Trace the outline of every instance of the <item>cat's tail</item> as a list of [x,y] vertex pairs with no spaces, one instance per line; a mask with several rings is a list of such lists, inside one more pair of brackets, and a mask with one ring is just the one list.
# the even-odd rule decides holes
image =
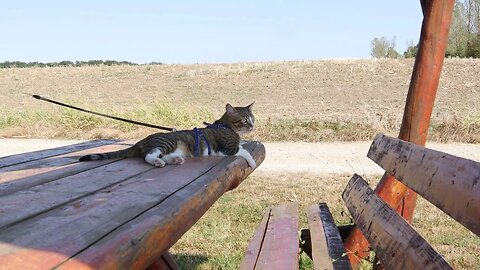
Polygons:
[[79,161],[92,161],[97,160],[112,159],[123,158],[132,157],[140,155],[140,149],[135,145],[133,146],[122,150],[111,152],[101,153],[85,155],[81,157],[80,157]]

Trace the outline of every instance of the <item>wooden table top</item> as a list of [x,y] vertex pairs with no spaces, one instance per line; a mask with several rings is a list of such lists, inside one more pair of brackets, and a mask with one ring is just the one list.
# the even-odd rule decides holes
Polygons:
[[[78,162],[78,157],[88,153],[111,151],[127,147],[132,143],[107,140],[101,140],[0,158],[0,269],[50,269],[55,267],[62,269],[142,269],[150,265],[172,246],[209,208],[223,193],[236,187],[253,171],[242,157],[207,157],[187,159],[183,165],[170,165],[163,168],[156,168],[139,159],[106,160],[87,162]],[[265,147],[257,141],[244,144],[259,166],[265,157]]]

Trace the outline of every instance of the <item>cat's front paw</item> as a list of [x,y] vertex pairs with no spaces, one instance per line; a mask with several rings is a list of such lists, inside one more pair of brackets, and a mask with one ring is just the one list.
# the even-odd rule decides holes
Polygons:
[[256,167],[256,164],[255,160],[251,159],[253,160],[248,160],[247,158],[247,162],[249,166],[253,169],[257,168]]
[[165,167],[166,163],[162,159],[158,158],[154,160],[153,161],[153,165],[156,167]]
[[255,161],[249,152],[241,147],[240,148],[238,152],[237,152],[236,156],[240,156],[244,158],[246,160],[248,165],[253,169],[257,168],[256,167],[256,163]]

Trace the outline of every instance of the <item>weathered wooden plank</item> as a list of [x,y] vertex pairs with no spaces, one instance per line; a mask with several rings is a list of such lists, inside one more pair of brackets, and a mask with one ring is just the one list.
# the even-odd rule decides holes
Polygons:
[[[67,262],[59,266],[59,269],[112,269],[125,268],[142,269],[153,263],[152,258],[156,258],[171,247],[209,208],[225,191],[229,190],[232,186],[248,176],[253,171],[243,158],[225,157],[222,161],[205,174],[141,215],[118,228]],[[265,149],[262,144],[252,142],[247,147],[259,166],[264,159],[265,155]]]
[[289,203],[275,206],[271,210],[268,224],[264,239],[256,265],[254,269],[298,269],[299,265],[299,247],[298,224],[298,203]]
[[152,170],[94,194],[19,223],[0,232],[0,260],[4,262],[5,269],[15,269],[32,267],[41,260],[41,267],[48,269],[69,260],[63,267],[75,269],[129,268],[139,264],[142,269],[150,265],[198,220],[213,202],[239,177],[244,177],[252,171],[241,158],[227,157],[194,158],[179,166],[168,166],[164,168]]
[[452,269],[440,254],[436,252],[426,240],[421,236],[399,215],[382,200],[381,200],[361,177],[355,174],[351,179],[348,184],[342,195],[345,202],[346,206],[351,214],[356,225],[362,232],[380,259],[385,269]]
[[351,269],[350,263],[337,227],[326,203],[322,203],[318,204],[312,205],[307,209],[307,215],[310,232],[312,249],[312,257],[315,269],[319,270],[322,269]]
[[80,151],[85,149],[92,148],[104,145],[111,144],[118,142],[117,140],[97,140],[93,141],[89,141],[71,145],[44,150],[42,150],[31,152],[8,156],[0,158],[0,168],[10,166],[27,162],[60,155],[72,152]]
[[81,198],[90,195],[95,192],[119,183],[143,172],[153,169],[154,167],[140,159],[126,159],[105,165],[60,179],[26,189],[20,191],[12,194],[0,197],[0,230],[13,224]]
[[[45,268],[52,268],[66,260],[100,239],[123,224],[128,222],[157,204],[173,193],[212,168],[220,160],[216,159],[201,160],[197,159],[192,162],[187,162],[179,166],[168,166],[164,168],[155,169],[133,177],[128,180],[93,194],[14,225],[0,231],[0,250],[8,251],[9,256],[5,257],[0,256],[0,261],[11,261],[12,256],[21,260],[24,265],[28,265],[31,257],[35,257],[36,253],[31,250],[50,250],[62,255],[51,259],[44,254],[40,255],[45,258]],[[18,269],[19,265],[12,264],[10,269]]]
[[271,212],[270,207],[265,213],[260,224],[254,233],[253,237],[250,241],[241,264],[240,269],[245,270],[255,269],[255,266],[258,259],[259,255],[265,236],[269,219]]
[[[450,0],[441,0],[431,1],[421,0],[424,17],[414,65],[400,130],[399,138],[415,143],[424,145],[427,138],[431,115],[438,86],[448,41],[448,34],[456,1]],[[392,177],[383,176],[375,189],[376,193],[399,212],[407,220],[411,223],[416,203],[416,193],[406,188]],[[350,251],[349,257],[354,269],[359,262],[358,258],[365,258],[369,256],[369,246],[365,239],[355,227],[345,241],[346,248]]]
[[476,234],[480,236],[480,163],[423,147],[394,138],[379,134],[374,139],[367,156],[378,164],[394,177],[415,191]]
[[106,160],[91,162],[78,162],[78,157],[85,154],[96,152],[115,151],[129,146],[122,143],[115,143],[98,147],[65,154],[61,155],[5,167],[0,169],[0,196],[6,195],[41,184],[49,182],[60,178],[65,177],[107,164],[117,160]]

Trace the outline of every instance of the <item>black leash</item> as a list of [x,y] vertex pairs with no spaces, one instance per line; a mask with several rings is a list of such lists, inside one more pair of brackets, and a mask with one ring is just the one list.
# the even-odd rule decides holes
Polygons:
[[169,131],[176,131],[176,129],[145,123],[113,116],[108,115],[91,111],[59,102],[39,96],[40,95],[32,95],[33,98],[40,100],[49,102],[58,105],[66,107],[84,112],[93,114],[113,119],[130,123],[158,129]]

